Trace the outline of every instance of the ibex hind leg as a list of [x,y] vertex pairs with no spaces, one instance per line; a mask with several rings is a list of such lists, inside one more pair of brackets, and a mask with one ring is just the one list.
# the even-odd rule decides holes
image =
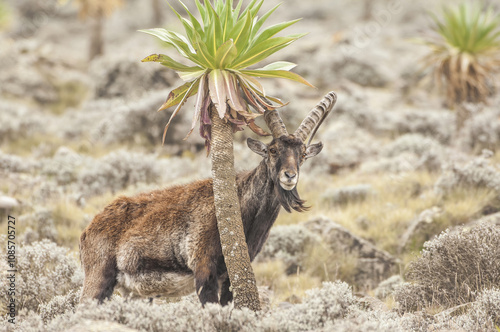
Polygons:
[[116,258],[112,256],[108,256],[106,250],[106,246],[93,246],[92,244],[85,231],[80,238],[80,248],[81,260],[85,273],[85,279],[82,294],[80,300],[88,298],[96,299],[101,303],[112,295],[114,289],[117,282],[117,276],[118,272],[116,264]]
[[109,299],[113,293],[115,287],[117,283],[117,272],[116,263],[112,261],[106,261],[104,264],[87,268],[86,271],[83,289],[81,299],[88,298],[97,299],[101,304],[105,299]]

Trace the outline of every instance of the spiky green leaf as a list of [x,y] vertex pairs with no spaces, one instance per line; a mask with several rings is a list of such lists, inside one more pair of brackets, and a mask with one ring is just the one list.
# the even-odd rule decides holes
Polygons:
[[296,64],[290,62],[284,61],[276,61],[278,62],[274,62],[256,70],[284,70],[288,71],[296,67]]
[[287,46],[296,40],[305,35],[306,34],[302,34],[285,37],[276,37],[262,42],[254,46],[245,54],[240,56],[234,61],[233,68],[237,69],[244,68],[248,67],[261,61],[269,56],[274,53]]
[[177,71],[188,72],[195,72],[201,70],[202,68],[198,66],[187,66],[180,63],[174,60],[168,56],[163,54],[153,54],[141,60],[143,62],[158,62],[167,67]]
[[254,31],[259,31],[262,26],[268,18],[276,9],[280,7],[281,3],[278,4],[266,13],[263,16],[257,20],[253,28],[254,28]]
[[215,57],[215,67],[218,68],[223,69],[229,66],[237,55],[237,49],[235,45],[234,44],[232,39],[231,39],[227,41],[217,50]]
[[192,14],[189,10],[187,6],[180,0],[179,1],[179,2],[183,7],[187,14],[189,15],[192,25],[197,33],[199,34],[203,34],[203,29],[200,23],[199,22]]
[[298,82],[309,86],[314,88],[314,86],[298,74],[284,70],[242,70],[241,72],[244,74],[256,77],[277,78],[284,78]]
[[300,21],[302,19],[298,19],[290,21],[284,22],[283,22],[273,25],[267,28],[257,35],[255,41],[252,42],[255,44],[257,44],[261,42],[269,39],[274,36],[281,31],[290,26]]

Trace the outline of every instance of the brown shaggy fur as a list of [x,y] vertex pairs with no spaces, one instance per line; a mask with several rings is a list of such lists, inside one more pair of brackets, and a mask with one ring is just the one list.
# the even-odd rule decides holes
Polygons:
[[[133,197],[119,197],[98,214],[84,231],[80,239],[80,254],[85,276],[82,298],[95,298],[101,301],[110,297],[116,286],[122,294],[145,296],[182,296],[196,290],[201,302],[219,302],[224,305],[233,300],[222,253],[215,214],[212,180],[208,179],[185,185],[140,194]],[[291,136],[275,139],[268,145],[249,139],[249,147],[265,159],[252,171],[239,174],[236,178],[245,233],[251,261],[261,249],[282,206],[289,212],[291,208],[299,211],[306,209],[296,190],[284,190],[279,183],[280,175],[284,172],[299,174],[299,167],[304,160],[321,152],[321,142],[307,148]]]

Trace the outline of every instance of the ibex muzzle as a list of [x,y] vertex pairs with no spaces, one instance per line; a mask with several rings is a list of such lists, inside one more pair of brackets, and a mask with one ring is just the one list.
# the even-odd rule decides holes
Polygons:
[[[116,287],[123,295],[155,296],[181,296],[196,290],[202,304],[209,302],[219,302],[224,305],[233,300],[222,252],[215,213],[212,180],[208,179],[185,185],[140,194],[133,197],[119,197],[96,216],[80,237],[80,253],[85,276],[82,298],[94,298],[100,301],[110,297]],[[289,135],[277,111],[266,111],[265,119],[273,135],[272,143],[267,144],[248,138],[247,143],[252,150],[264,158],[254,170],[238,174],[236,179],[245,235],[251,260],[259,253],[282,207],[289,212],[293,209],[300,212],[306,208],[297,191],[300,165],[307,159],[316,155],[322,150],[322,144],[304,144],[308,136],[312,137],[335,103],[336,95],[331,91],[308,115],[293,135]]]
[[299,168],[306,159],[313,157],[319,153],[323,147],[322,143],[313,144],[307,147],[301,140],[291,135],[286,136],[284,135],[275,139],[267,145],[259,141],[250,138],[246,141],[250,149],[263,157],[265,161],[269,164],[269,168],[270,172],[269,177],[273,179],[276,185],[287,191],[295,189],[299,178]]

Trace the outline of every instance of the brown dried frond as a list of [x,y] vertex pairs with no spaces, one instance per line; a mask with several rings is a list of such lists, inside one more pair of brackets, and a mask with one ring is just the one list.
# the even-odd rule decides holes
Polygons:
[[500,65],[500,54],[496,55],[491,55],[490,59],[484,59],[480,62],[478,58],[466,53],[453,52],[447,51],[443,48],[436,48],[434,52],[426,57],[425,61],[427,65],[434,67],[434,79],[439,88],[445,87],[447,104],[451,107],[464,102],[477,103],[482,102],[486,102],[487,97],[491,94],[493,86],[492,73],[496,71]]

